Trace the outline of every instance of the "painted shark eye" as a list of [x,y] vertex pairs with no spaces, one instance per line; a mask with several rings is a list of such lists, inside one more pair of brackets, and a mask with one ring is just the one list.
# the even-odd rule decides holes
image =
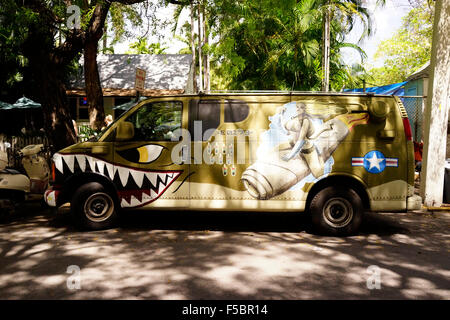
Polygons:
[[162,146],[156,145],[146,145],[137,149],[139,153],[139,162],[142,163],[149,163],[154,161],[159,158],[162,152],[163,148]]
[[118,151],[119,155],[130,162],[146,164],[150,163],[158,159],[161,154],[164,147],[159,145],[153,144],[149,144],[136,148]]

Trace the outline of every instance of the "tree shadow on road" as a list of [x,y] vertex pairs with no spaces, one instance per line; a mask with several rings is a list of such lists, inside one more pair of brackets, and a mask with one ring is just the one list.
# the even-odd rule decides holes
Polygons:
[[[448,250],[445,244],[448,239],[448,218],[407,214],[367,214],[359,235],[342,238],[318,236],[311,232],[308,216],[291,213],[188,212],[180,211],[162,211],[154,212],[132,211],[122,219],[121,225],[116,229],[92,232],[81,232],[72,228],[67,214],[30,216],[0,226],[0,298],[119,299],[347,299],[408,299],[413,298],[436,299],[450,298]],[[65,287],[66,269],[69,264],[79,265],[82,271],[82,290],[72,292]],[[367,267],[377,265],[381,271],[381,290],[367,289]]]

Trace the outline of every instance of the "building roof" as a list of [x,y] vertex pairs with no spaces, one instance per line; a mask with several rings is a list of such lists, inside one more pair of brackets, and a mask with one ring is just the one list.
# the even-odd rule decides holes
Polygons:
[[364,88],[352,89],[345,89],[344,92],[348,92],[363,93],[363,92],[370,93],[386,95],[391,95],[402,96],[404,95],[404,91],[403,86],[408,82],[404,81],[406,82],[403,82],[392,84],[382,86],[372,87],[366,87],[364,92]]
[[409,76],[406,80],[407,81],[415,80],[423,78],[427,78],[429,77],[430,61],[429,61],[426,63],[415,72]]
[[[136,91],[134,89],[135,82],[136,68],[146,70],[145,89],[142,95],[148,95],[157,94],[161,92],[178,93],[183,92],[189,84],[192,56],[193,55],[171,54],[151,55],[147,54],[102,54],[97,56],[97,60],[101,85],[105,95],[134,95]],[[84,74],[82,70],[78,75],[72,77],[69,81],[67,93],[70,95],[84,95]]]

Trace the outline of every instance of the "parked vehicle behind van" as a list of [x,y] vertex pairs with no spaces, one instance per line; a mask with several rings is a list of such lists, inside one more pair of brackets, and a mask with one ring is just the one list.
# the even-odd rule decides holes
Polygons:
[[262,92],[258,93],[218,93],[156,97],[142,101],[123,114],[94,140],[75,144],[56,153],[53,158],[53,186],[45,193],[46,203],[56,207],[70,201],[73,216],[80,227],[92,230],[113,227],[124,208],[158,209],[248,211],[290,211],[310,213],[314,227],[321,233],[336,235],[347,235],[357,232],[364,211],[404,211],[421,208],[421,198],[414,195],[414,157],[411,130],[405,109],[398,97],[333,93]]

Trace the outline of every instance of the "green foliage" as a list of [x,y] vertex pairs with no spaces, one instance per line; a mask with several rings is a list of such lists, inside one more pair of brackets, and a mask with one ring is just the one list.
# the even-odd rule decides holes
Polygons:
[[289,90],[320,90],[322,74],[321,62],[322,58],[321,48],[322,44],[323,12],[326,7],[332,12],[331,31],[330,83],[333,90],[339,90],[355,82],[351,67],[346,66],[342,60],[340,48],[348,46],[359,51],[362,59],[366,57],[360,46],[343,42],[345,34],[349,32],[357,19],[362,20],[366,27],[362,36],[369,34],[371,29],[370,18],[364,5],[359,1],[285,0],[274,6],[272,1],[267,0],[255,1],[245,0],[234,2],[217,0],[207,8],[209,23],[212,27],[213,38],[218,40],[210,46],[216,73],[228,89],[266,89]]
[[182,112],[180,103],[170,102],[162,102],[160,103],[154,103],[150,105],[147,105],[139,110],[128,118],[127,121],[132,122],[135,127],[135,136],[142,139],[148,139],[157,141],[160,140],[170,140],[173,134],[172,132],[181,127]]
[[38,16],[35,13],[27,9],[21,11],[14,1],[6,0],[0,7],[0,17],[1,21],[0,26],[0,64],[2,67],[2,71],[0,74],[0,83],[5,84],[9,88],[22,81],[23,79],[24,70],[29,62],[21,53],[20,46],[24,43],[29,31],[28,25],[36,21]]
[[92,138],[97,136],[100,132],[101,131],[95,130],[88,125],[81,125],[79,128],[78,136],[81,142],[82,141],[86,141]]
[[109,13],[108,25],[112,32],[112,44],[114,44],[125,38],[131,37],[132,34],[127,27],[127,21],[130,29],[133,29],[142,26],[143,22],[141,12],[147,4],[129,5],[125,5],[117,2],[112,4]]
[[167,47],[161,47],[161,43],[154,43],[148,44],[147,39],[145,38],[138,38],[138,41],[134,42],[129,45],[130,50],[127,51],[126,54],[165,54],[165,49],[166,51]]
[[403,19],[402,27],[397,31],[393,37],[382,42],[379,46],[375,55],[376,59],[384,60],[383,67],[373,68],[369,71],[370,78],[374,85],[382,85],[400,82],[404,80],[410,75],[416,71],[431,58],[432,26],[433,22],[434,2],[430,2],[422,0],[419,6],[411,10]]

